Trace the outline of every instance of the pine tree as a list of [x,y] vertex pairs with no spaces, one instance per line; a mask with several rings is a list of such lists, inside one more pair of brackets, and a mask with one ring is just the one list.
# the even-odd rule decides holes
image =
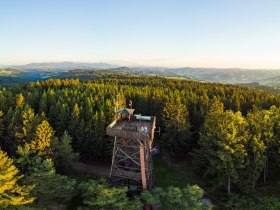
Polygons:
[[5,151],[9,152],[9,154],[14,155],[17,148],[22,142],[20,139],[16,138],[16,136],[15,135],[20,125],[21,119],[21,109],[17,107],[13,110],[11,107],[9,110],[5,118],[6,118],[7,126],[7,132],[5,138],[5,144],[3,148],[5,148]]
[[233,113],[232,111],[223,112],[223,104],[216,100],[212,105],[206,117],[199,141],[200,149],[200,155],[203,155],[208,162],[204,167],[205,169],[204,174],[214,176],[218,187],[227,183],[227,192],[231,193],[231,183],[239,181],[240,175],[240,170],[245,168],[247,165],[246,159],[247,155],[246,147],[248,140],[248,132],[247,134],[248,124],[240,112]]
[[69,134],[74,138],[74,142],[73,145],[77,145],[77,141],[78,131],[77,133],[78,127],[81,125],[79,124],[80,118],[80,109],[77,103],[75,103],[73,110],[71,114],[71,117],[69,125]]
[[160,198],[163,210],[178,209],[182,209],[194,210],[203,209],[207,210],[207,209],[211,210],[211,206],[206,205],[202,205],[204,204],[198,200],[203,197],[203,190],[199,187],[196,185],[192,185],[194,186],[188,186],[182,189],[181,189],[177,187],[169,187],[164,191],[160,194]]
[[55,89],[48,89],[47,94],[47,108],[50,108],[51,106],[56,104],[56,100],[55,96],[56,98],[56,94],[54,90]]
[[24,96],[20,93],[20,95],[19,93],[16,97],[16,107],[21,108],[23,107],[25,100]]
[[[267,158],[266,155],[266,151],[268,147],[268,143],[272,140],[273,134],[273,124],[272,120],[269,115],[270,113],[265,110],[259,110],[254,107],[254,110],[247,114],[247,120],[249,124],[250,139],[247,146],[247,149],[249,152],[247,159],[248,159],[248,165],[245,170],[244,175],[247,179],[245,184],[251,184],[252,188],[254,188],[255,184],[259,177],[262,170],[266,170],[265,167]],[[265,175],[264,173],[264,178],[266,178]]]
[[19,156],[16,161],[17,165],[21,172],[27,175],[29,175],[29,172],[33,165],[33,161],[35,161],[35,157],[36,157],[35,151],[31,150],[30,149],[30,145],[29,143],[25,143],[22,145],[18,146],[16,154]]
[[72,146],[71,145],[72,137],[65,131],[63,135],[60,139],[56,138],[55,137],[52,143],[52,157],[54,161],[56,168],[59,172],[64,172],[64,173],[69,171],[73,168],[73,164],[78,161],[78,157],[79,157],[78,153],[73,152]]
[[35,139],[31,141],[30,146],[32,150],[36,151],[39,156],[48,156],[51,152],[51,142],[53,138],[54,134],[54,132],[52,128],[46,120],[43,120],[42,123],[37,126],[35,135]]
[[190,132],[189,113],[185,105],[183,104],[182,103],[178,97],[176,98],[172,97],[169,102],[167,102],[163,110],[163,120],[165,128],[165,133],[163,137],[165,143],[170,150],[171,154],[175,156],[185,155],[188,150],[189,152],[191,143],[190,140]]
[[5,128],[4,127],[3,117],[4,113],[0,110],[0,141],[3,137]]
[[44,92],[41,97],[39,103],[39,113],[43,113],[41,112],[47,113],[48,111],[48,101],[47,94],[48,93]]
[[71,199],[74,194],[74,188],[76,181],[65,176],[60,175],[56,173],[52,159],[45,159],[45,160],[40,157],[34,157],[34,161],[32,161],[32,165],[28,173],[30,174],[25,180],[26,183],[33,183],[35,186],[33,190],[32,189],[32,194],[36,195],[38,200],[38,204],[44,206],[52,205],[53,202],[58,203],[63,203],[67,202]]
[[58,125],[58,117],[60,112],[61,106],[61,105],[60,101],[57,101],[56,103],[51,106],[50,107],[49,113],[48,114],[48,118],[49,118],[52,125],[54,125],[55,129]]
[[70,116],[69,109],[67,104],[62,104],[59,115],[58,114],[57,122],[56,133],[59,137],[60,136],[62,135],[64,131],[68,129],[68,127]]
[[273,139],[270,140],[269,145],[269,155],[270,153],[269,160],[270,160],[269,162],[271,167],[269,168],[278,168],[279,170],[280,164],[280,108],[278,108],[275,106],[271,106],[269,110],[270,112],[270,117],[273,123],[273,130],[274,134]]
[[29,195],[31,190],[33,189],[33,185],[27,186],[22,186],[18,184],[19,180],[24,176],[19,176],[19,171],[13,164],[13,160],[7,156],[8,155],[1,150],[0,151],[0,207],[4,208],[32,203],[35,199]]
[[77,130],[76,133],[77,131],[77,137],[76,144],[74,144],[74,148],[78,151],[79,151],[81,155],[85,160],[85,153],[87,150],[87,148],[85,144],[86,134],[88,134],[84,131],[86,131],[86,124],[84,120],[82,119],[80,123],[80,125]]
[[126,106],[126,101],[124,92],[121,90],[118,91],[118,89],[115,96],[116,98],[115,104],[116,108],[120,109],[121,108],[125,108]]
[[137,200],[131,200],[131,202],[127,196],[127,191],[129,190],[125,187],[120,188],[111,188],[105,183],[102,182],[104,181],[99,182],[94,180],[90,180],[86,182],[82,182],[79,186],[79,188],[82,192],[83,203],[89,207],[91,209],[107,209],[130,210],[138,210],[142,209],[141,203]]
[[115,113],[114,109],[117,107],[114,107],[114,102],[112,100],[106,99],[105,104],[104,111],[106,114],[106,121],[109,122],[113,121],[115,118]]
[[187,120],[188,120],[188,116],[189,114],[185,106],[181,103],[180,99],[176,98],[172,98],[165,106],[163,110],[164,115],[163,116],[164,121],[166,130],[168,132],[175,132],[173,131],[180,132],[184,132],[189,130],[190,129],[190,125]]
[[26,106],[23,111],[21,115],[21,124],[17,126],[17,130],[15,134],[15,137],[21,142],[25,141],[26,142],[30,142],[34,137],[36,127],[40,122],[42,120],[42,116],[37,115],[35,116],[34,110],[27,106]]

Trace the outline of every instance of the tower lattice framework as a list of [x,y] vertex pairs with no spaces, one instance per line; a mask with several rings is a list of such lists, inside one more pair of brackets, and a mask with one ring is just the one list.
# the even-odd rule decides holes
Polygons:
[[153,167],[151,153],[154,136],[156,117],[150,116],[133,115],[134,109],[121,109],[117,111],[118,116],[116,120],[109,125],[106,130],[107,135],[114,137],[114,144],[110,177],[111,183],[117,186],[127,186],[130,191],[138,191],[153,188],[153,176],[152,171]]

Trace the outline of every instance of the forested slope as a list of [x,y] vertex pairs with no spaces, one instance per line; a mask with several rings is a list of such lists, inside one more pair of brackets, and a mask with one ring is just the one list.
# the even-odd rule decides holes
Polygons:
[[[257,183],[269,181],[271,176],[278,173],[279,169],[280,133],[279,96],[255,89],[230,85],[192,81],[168,79],[159,77],[145,77],[106,75],[98,79],[90,81],[80,81],[76,79],[65,80],[53,79],[21,85],[0,88],[0,146],[15,163],[20,172],[25,175],[23,179],[25,184],[30,186],[31,195],[28,201],[32,202],[37,197],[37,202],[43,205],[49,201],[68,203],[76,186],[76,180],[65,176],[69,171],[73,162],[77,160],[79,155],[80,160],[111,160],[112,142],[110,138],[105,135],[105,128],[115,118],[116,97],[118,93],[118,107],[124,107],[130,99],[137,113],[157,116],[157,126],[162,128],[163,134],[160,138],[160,142],[175,159],[187,159],[192,158],[199,174],[204,177],[206,185],[218,190],[227,189],[228,193],[232,191],[245,193],[253,192]],[[89,189],[89,185],[84,184],[80,188],[84,190]],[[52,186],[54,192],[48,197],[50,189],[46,186]]]

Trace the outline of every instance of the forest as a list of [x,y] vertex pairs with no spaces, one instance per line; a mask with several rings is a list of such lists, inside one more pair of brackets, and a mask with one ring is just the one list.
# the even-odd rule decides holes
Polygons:
[[[97,79],[91,80],[67,79],[54,79],[0,87],[0,209],[58,209],[66,206],[71,209],[147,209],[151,206],[156,209],[280,209],[280,195],[278,174],[280,170],[280,96],[257,89],[226,84],[200,82],[151,76],[131,76],[107,74]],[[178,186],[159,186],[155,179],[155,188],[136,195],[129,194],[127,188],[118,188],[111,186],[107,179],[103,177],[90,178],[81,177],[74,173],[74,163],[79,162],[111,162],[113,142],[111,137],[106,136],[105,128],[115,119],[115,107],[126,107],[131,100],[136,113],[157,117],[157,127],[161,127],[161,135],[156,137],[156,143],[160,144],[163,152],[167,152],[175,162],[189,161],[195,174],[203,181],[200,185],[187,183],[184,187]],[[201,201],[207,196],[213,202],[209,204]]]

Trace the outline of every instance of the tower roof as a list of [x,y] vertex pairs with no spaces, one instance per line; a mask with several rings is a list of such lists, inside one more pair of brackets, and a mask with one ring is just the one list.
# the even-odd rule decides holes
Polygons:
[[117,115],[118,114],[130,115],[128,114],[132,115],[133,115],[133,114],[135,110],[136,109],[131,109],[123,108],[116,111]]

